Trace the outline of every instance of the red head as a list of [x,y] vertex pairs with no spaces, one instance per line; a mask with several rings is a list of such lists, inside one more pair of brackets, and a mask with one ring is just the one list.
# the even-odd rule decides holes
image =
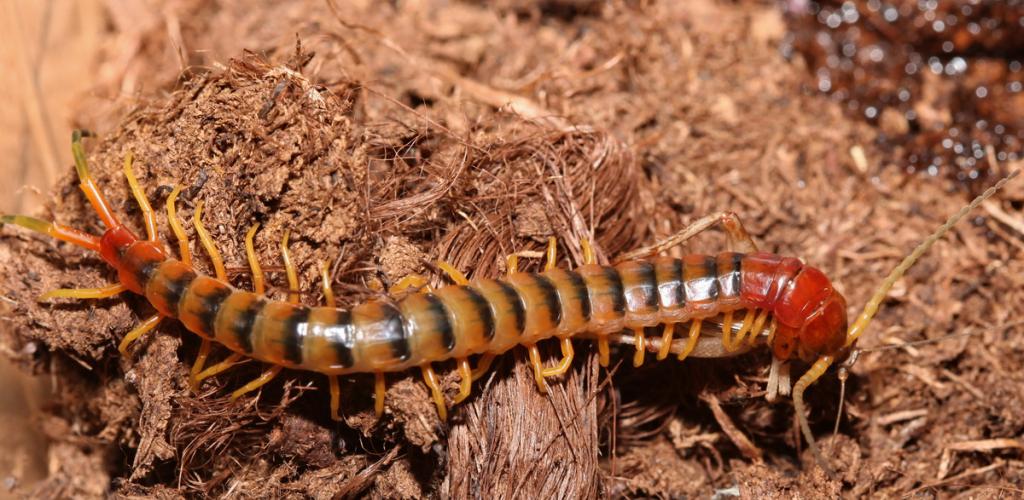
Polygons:
[[743,265],[744,275],[743,296],[751,305],[772,311],[778,325],[772,342],[773,353],[778,359],[786,360],[798,357],[806,361],[813,361],[823,355],[837,356],[844,348],[847,336],[846,301],[833,287],[830,281],[820,270],[804,265],[800,260],[764,253],[755,253],[746,256]]
[[847,337],[847,306],[844,297],[833,288],[829,280],[819,269],[804,266],[782,291],[773,312],[777,321],[777,328],[772,347],[775,356],[780,359],[790,359],[798,357],[805,361],[811,362],[822,356],[837,356],[844,348]]

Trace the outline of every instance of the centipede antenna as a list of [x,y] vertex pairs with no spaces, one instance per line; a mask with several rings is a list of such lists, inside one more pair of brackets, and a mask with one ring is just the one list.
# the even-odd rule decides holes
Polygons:
[[109,228],[118,227],[120,223],[110,208],[110,204],[105,198],[95,184],[89,171],[87,161],[82,143],[82,138],[85,133],[81,130],[74,130],[72,133],[72,153],[75,161],[76,171],[80,181],[80,187],[92,206],[106,226]]
[[44,234],[89,250],[96,251],[100,251],[100,237],[71,228],[28,216],[20,215],[2,215],[0,218],[0,227],[4,224],[13,224],[30,230],[36,232]]
[[849,348],[863,333],[878,310],[881,303],[894,285],[914,263],[968,213],[994,194],[1019,173],[1019,171],[1014,171],[981,194],[969,204],[948,218],[946,222],[914,249],[897,267],[893,269],[867,303],[862,312],[854,323],[849,329],[845,346]]

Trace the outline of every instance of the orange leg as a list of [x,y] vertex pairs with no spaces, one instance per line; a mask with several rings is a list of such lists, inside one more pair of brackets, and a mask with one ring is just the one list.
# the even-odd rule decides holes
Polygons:
[[398,282],[391,286],[388,292],[392,296],[396,296],[408,290],[420,290],[429,293],[431,290],[428,279],[424,276],[417,274],[412,274],[401,278]]
[[273,379],[281,371],[283,367],[279,365],[273,365],[265,371],[257,378],[232,393],[230,399],[233,401],[250,392],[258,389]]
[[38,299],[40,301],[47,301],[54,298],[93,299],[101,299],[115,296],[127,290],[121,283],[113,284],[98,288],[66,289],[51,290],[41,295]]
[[555,236],[550,236],[548,242],[548,246],[546,252],[546,261],[544,269],[546,272],[555,268],[557,264],[557,242]]
[[674,333],[675,323],[668,323],[665,327],[661,341],[662,343],[658,353],[656,359],[660,361],[666,358],[670,352]]
[[375,412],[377,417],[379,418],[383,415],[384,409],[386,390],[386,382],[384,372],[375,372]]
[[469,281],[465,275],[451,264],[445,261],[439,261],[436,264],[439,268],[447,274],[452,281],[458,285],[463,286],[468,285]]
[[696,346],[701,332],[701,320],[697,319],[691,322],[688,341],[682,352],[678,356],[678,360],[682,361],[686,359]]
[[464,358],[461,358],[456,360],[460,377],[460,390],[454,399],[453,404],[458,404],[470,396],[471,392],[473,377],[472,370],[468,359]]
[[332,420],[337,421],[342,420],[339,412],[340,400],[340,391],[338,377],[335,375],[327,375],[329,383],[330,396],[331,416]]
[[564,337],[559,339],[562,353],[562,358],[559,363],[555,367],[544,369],[542,373],[544,377],[560,376],[566,373],[569,369],[574,358],[574,350],[571,339],[570,337]]
[[610,358],[610,347],[607,335],[603,334],[598,335],[597,343],[600,367],[608,367]]
[[722,329],[722,342],[724,349],[728,352],[734,351],[738,346],[732,342],[733,311],[729,311],[724,314]]
[[641,328],[634,332],[635,344],[635,351],[633,361],[633,366],[638,367],[642,366],[645,360],[646,342],[646,337],[644,329]]
[[525,346],[529,352],[530,362],[534,372],[536,384],[541,393],[546,394],[548,393],[548,387],[546,382],[544,379],[544,370],[539,350],[535,344],[525,344]]
[[443,394],[437,377],[431,365],[428,363],[421,366],[421,369],[425,383],[429,387],[439,415],[439,418],[443,421],[447,420],[447,409]]

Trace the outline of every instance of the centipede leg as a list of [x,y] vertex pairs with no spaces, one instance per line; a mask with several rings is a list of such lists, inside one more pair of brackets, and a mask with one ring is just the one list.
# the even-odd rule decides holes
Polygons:
[[421,366],[422,375],[426,384],[430,390],[438,412],[440,420],[447,421],[447,409],[443,394],[441,390],[439,382],[432,366],[428,363]]
[[460,286],[464,286],[469,284],[468,278],[451,264],[445,261],[439,260],[436,264],[440,269],[446,273],[453,282]]
[[720,214],[720,223],[726,231],[729,247],[744,253],[750,253],[757,252],[758,248],[749,233],[746,231],[739,218],[734,212],[724,212]]
[[265,292],[264,275],[258,260],[254,246],[254,237],[259,227],[259,222],[251,226],[248,230],[245,239],[245,247],[247,259],[250,267],[252,278],[254,292],[262,296]]
[[686,359],[696,346],[701,332],[701,319],[696,319],[691,322],[691,326],[689,332],[688,340],[682,352],[679,353],[678,360],[682,361]]
[[544,377],[560,376],[566,373],[571,366],[574,356],[574,350],[571,339],[570,337],[563,337],[559,339],[562,354],[562,358],[559,363],[555,367],[544,369],[542,373]]
[[634,331],[635,349],[633,360],[633,366],[638,367],[642,366],[645,360],[646,348],[646,332],[642,328]]
[[555,237],[551,236],[548,240],[548,244],[546,252],[546,260],[544,270],[549,271],[555,268],[557,263],[557,241]]
[[289,287],[288,298],[289,303],[300,304],[299,288],[296,269],[288,251],[288,245],[289,231],[285,230],[280,246],[281,255]]
[[456,360],[460,379],[460,389],[453,401],[454,405],[460,403],[470,396],[473,379],[473,371],[467,358],[461,358]]
[[727,235],[729,248],[743,252],[749,253],[757,251],[757,247],[753,240],[743,227],[737,216],[731,212],[721,212],[703,217],[674,234],[652,245],[621,254],[616,260],[618,262],[643,258],[652,256],[679,245],[714,226],[721,224]]
[[234,401],[244,395],[261,387],[270,381],[279,374],[283,367],[279,365],[272,365],[257,378],[232,393],[230,400]]
[[430,292],[429,280],[425,276],[417,274],[412,274],[403,277],[390,287],[388,293],[393,296],[400,294],[410,289],[419,290],[426,292]]
[[726,352],[730,352],[735,351],[738,346],[732,342],[733,311],[729,311],[723,314],[722,333],[722,344]]
[[770,313],[768,310],[761,310],[757,315],[750,332],[750,336],[748,338],[748,342],[751,346],[756,342]]
[[146,319],[132,330],[126,334],[119,344],[118,349],[121,354],[125,355],[130,344],[141,336],[155,328],[163,318],[159,313]]
[[190,371],[190,385],[193,392],[198,392],[199,382],[196,377],[203,372],[206,361],[208,358],[212,347],[212,343],[209,339],[203,338],[200,347],[199,351]]
[[583,256],[583,264],[586,265],[594,264],[597,262],[596,255],[590,240],[585,238],[581,240],[581,245]]
[[472,371],[472,380],[475,381],[484,375],[490,368],[496,356],[494,353],[485,353],[480,356],[476,367]]
[[606,334],[600,334],[597,339],[597,342],[599,361],[600,366],[604,367],[608,367],[610,359],[610,346],[608,338]]
[[524,346],[528,349],[531,365],[534,372],[536,384],[541,393],[546,394],[548,393],[548,387],[544,377],[544,370],[539,349],[535,344],[527,344]]
[[377,418],[379,418],[383,415],[386,391],[386,380],[383,372],[375,372],[375,413]]
[[103,287],[95,288],[69,289],[63,289],[51,290],[39,296],[38,301],[44,302],[54,298],[93,299],[99,299],[113,297],[127,290],[125,286],[121,284],[112,284]]
[[656,357],[657,360],[662,360],[666,358],[670,352],[672,345],[673,336],[674,336],[675,323],[667,323],[665,327],[661,340],[661,345]]
[[176,185],[168,196],[166,203],[166,207],[168,222],[179,244],[179,252],[182,262],[191,266],[191,252],[189,246],[189,240],[177,216],[176,209],[176,200],[181,190],[181,185]]
[[200,383],[207,378],[217,375],[238,364],[246,361],[243,360],[244,356],[237,353],[233,353],[220,362],[210,366],[205,369],[191,378],[190,383],[198,388]]
[[340,403],[340,390],[338,378],[336,375],[327,375],[329,383],[331,418],[335,421],[342,421],[339,411]]
[[135,176],[132,168],[134,160],[133,154],[129,151],[125,156],[123,168],[124,174],[129,184],[130,189],[140,208],[143,214],[146,229],[148,241],[156,242],[158,237],[157,230],[156,218],[151,206],[148,201]]

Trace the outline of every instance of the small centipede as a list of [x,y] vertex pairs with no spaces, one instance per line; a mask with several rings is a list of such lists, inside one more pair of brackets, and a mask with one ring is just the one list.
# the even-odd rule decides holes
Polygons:
[[[300,304],[296,272],[288,253],[286,232],[280,246],[290,289],[287,302],[266,298],[263,275],[252,244],[258,224],[247,231],[245,246],[253,277],[253,292],[241,290],[229,284],[219,253],[201,222],[202,202],[197,203],[193,222],[197,235],[213,263],[215,278],[194,271],[188,241],[174,210],[178,187],[167,198],[168,221],[179,242],[181,259],[169,257],[157,235],[156,216],[132,172],[132,155],[126,157],[123,172],[144,217],[147,238],[141,239],[121,223],[91,177],[79,132],[72,135],[72,150],[81,189],[107,230],[100,236],[23,215],[0,215],[0,223],[11,223],[99,253],[118,273],[118,283],[99,288],[54,290],[40,298],[107,298],[128,291],[144,296],[156,312],[123,337],[118,349],[124,354],[131,343],[170,317],[203,340],[189,378],[193,387],[248,357],[270,365],[259,377],[231,393],[234,400],[268,383],[284,368],[311,371],[325,375],[329,383],[331,419],[340,420],[339,376],[358,373],[375,374],[375,411],[379,417],[384,411],[385,373],[420,368],[442,421],[449,411],[432,363],[454,359],[461,379],[455,405],[470,396],[472,382],[487,371],[495,357],[518,346],[526,347],[539,391],[547,392],[546,379],[566,374],[574,360],[573,338],[596,340],[600,365],[609,365],[609,343],[627,340],[635,345],[634,366],[643,363],[646,351],[655,351],[659,360],[675,354],[677,358],[735,356],[762,342],[770,347],[773,360],[769,375],[768,398],[792,393],[796,416],[806,440],[823,468],[830,472],[817,450],[804,414],[803,392],[834,363],[857,358],[849,355],[892,286],[918,258],[964,216],[1018,173],[1010,174],[951,217],[893,269],[849,328],[846,301],[822,271],[795,258],[760,252],[735,215],[728,212],[706,217],[663,243],[625,254],[613,265],[598,265],[588,241],[583,241],[584,265],[571,270],[555,267],[557,243],[550,238],[545,269],[540,273],[518,272],[517,258],[510,255],[504,279],[468,279],[446,262],[437,263],[456,284],[430,290],[423,277],[409,276],[392,288],[395,300],[372,300],[347,309],[337,308],[323,267],[325,305],[314,308]],[[656,254],[714,225],[722,225],[735,251],[670,258]],[[555,367],[544,367],[537,343],[557,338],[563,355]],[[204,366],[214,342],[228,348],[233,354],[211,367]],[[798,358],[812,365],[791,387],[787,363]],[[476,368],[468,359],[479,354]]]

